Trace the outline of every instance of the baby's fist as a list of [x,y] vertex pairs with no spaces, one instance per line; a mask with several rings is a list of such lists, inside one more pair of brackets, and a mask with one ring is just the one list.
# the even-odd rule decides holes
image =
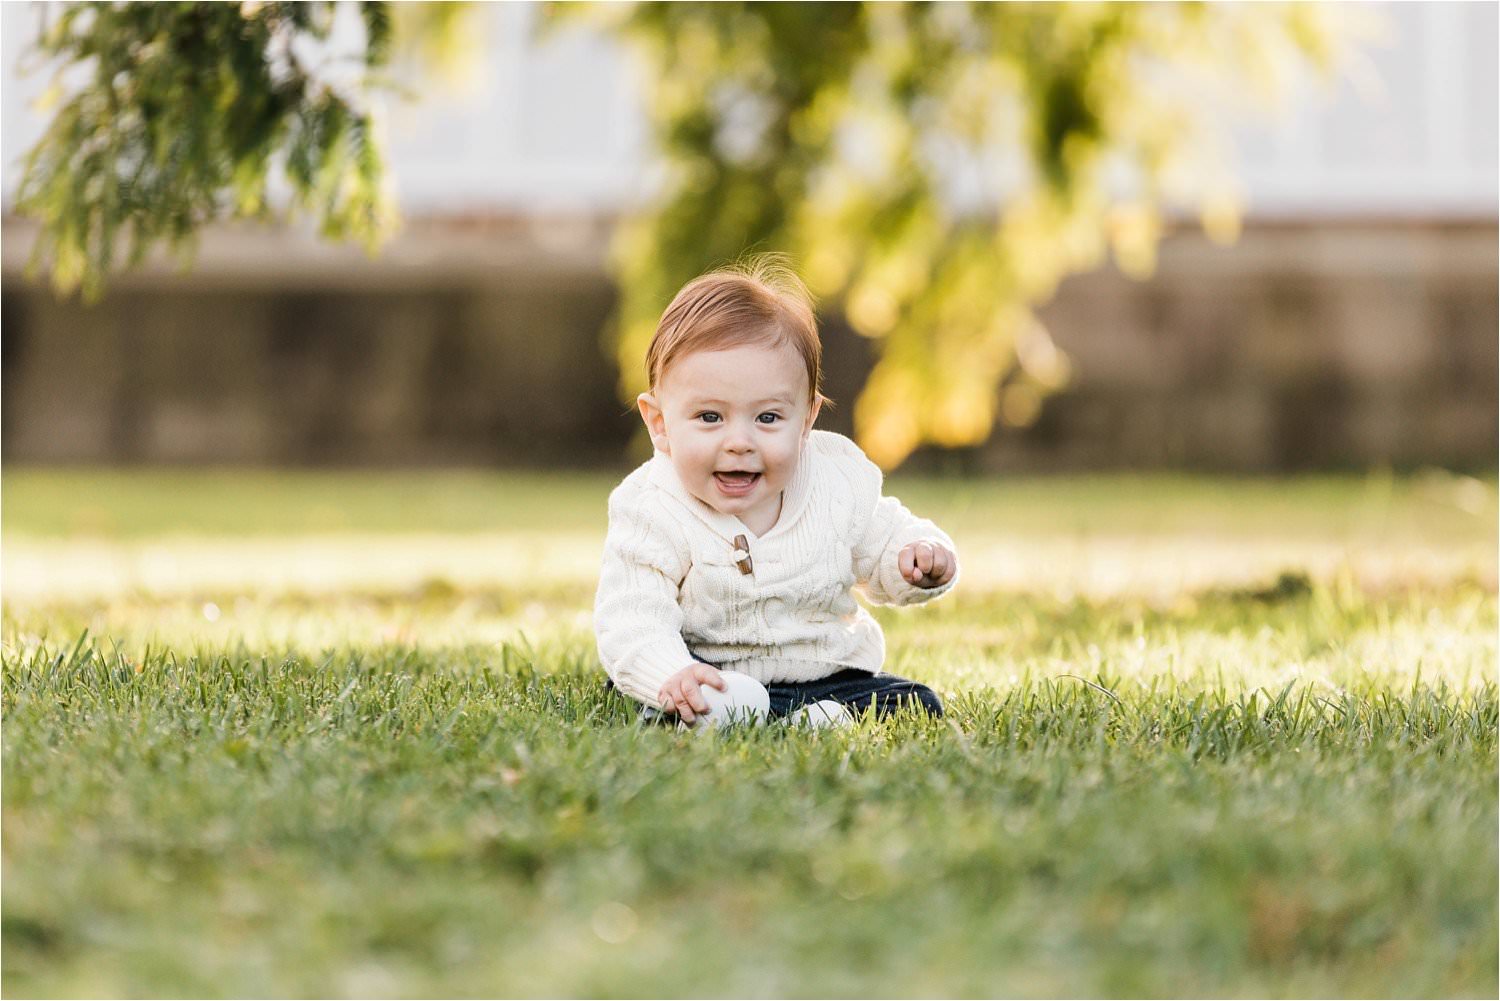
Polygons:
[[898,558],[899,566],[903,579],[917,587],[928,589],[943,586],[953,579],[957,569],[956,556],[940,543],[925,540],[907,544],[900,552]]

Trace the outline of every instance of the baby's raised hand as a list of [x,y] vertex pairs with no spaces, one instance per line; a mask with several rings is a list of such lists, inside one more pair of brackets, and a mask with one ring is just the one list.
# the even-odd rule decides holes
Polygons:
[[939,587],[951,581],[957,570],[956,556],[939,542],[924,540],[908,544],[901,549],[898,558],[900,571],[904,579],[915,586],[926,589]]
[[669,677],[659,690],[658,700],[661,711],[670,714],[676,714],[685,723],[692,724],[698,714],[706,714],[710,709],[700,690],[700,684],[707,684],[725,692],[728,686],[716,668],[702,663],[694,663]]

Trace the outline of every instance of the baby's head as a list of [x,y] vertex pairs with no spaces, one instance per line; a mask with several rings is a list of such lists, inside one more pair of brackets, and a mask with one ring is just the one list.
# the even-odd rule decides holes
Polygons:
[[821,404],[821,348],[809,293],[795,274],[772,258],[761,257],[736,267],[717,270],[693,280],[679,292],[663,314],[646,357],[651,390],[638,396],[638,407],[657,451],[667,454],[688,492],[721,512],[738,516],[758,534],[776,520],[781,492],[791,478]]

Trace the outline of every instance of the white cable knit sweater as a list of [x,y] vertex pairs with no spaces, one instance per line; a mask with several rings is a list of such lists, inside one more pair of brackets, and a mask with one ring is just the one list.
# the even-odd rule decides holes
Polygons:
[[[696,660],[750,675],[764,683],[817,680],[848,666],[876,672],[885,660],[884,635],[872,616],[853,599],[851,589],[858,588],[872,604],[906,605],[927,601],[951,590],[958,576],[940,588],[919,589],[900,576],[897,554],[908,543],[928,538],[954,550],[951,540],[931,522],[914,516],[897,499],[881,496],[882,473],[850,439],[834,433],[813,430],[785,493],[779,521],[757,538],[738,518],[717,512],[685,490],[668,457],[660,452],[629,475],[608,498],[609,527],[593,615],[599,654],[605,668],[623,693],[654,707],[663,681]],[[753,571],[747,575],[736,565],[734,538],[741,535],[748,539]]]

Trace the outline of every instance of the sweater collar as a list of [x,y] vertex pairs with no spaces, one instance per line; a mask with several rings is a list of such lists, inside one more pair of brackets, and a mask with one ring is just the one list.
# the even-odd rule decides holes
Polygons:
[[805,443],[790,482],[783,492],[782,509],[777,521],[763,536],[756,536],[738,517],[719,512],[693,495],[686,489],[667,455],[659,451],[655,452],[648,471],[648,479],[678,501],[702,521],[708,528],[728,541],[742,534],[755,541],[769,539],[792,527],[805,509],[813,475],[811,467],[819,456],[810,443]]

